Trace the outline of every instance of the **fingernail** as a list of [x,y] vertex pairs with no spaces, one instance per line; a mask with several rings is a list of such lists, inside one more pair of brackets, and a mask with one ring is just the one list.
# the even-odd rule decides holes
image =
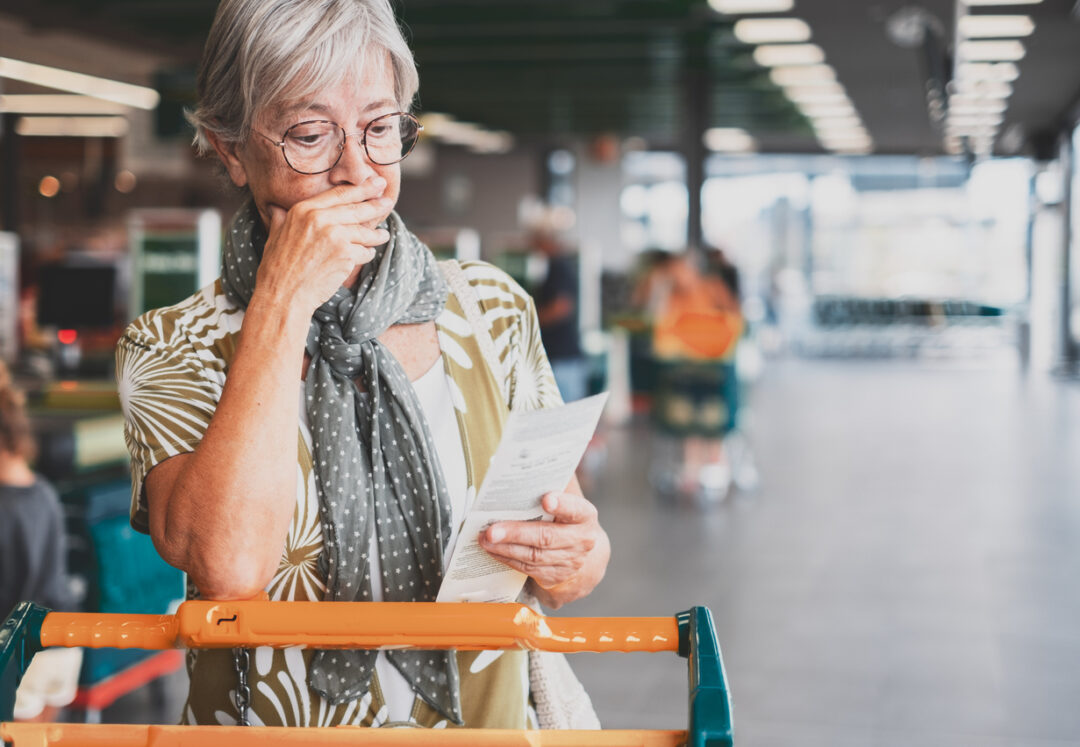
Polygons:
[[550,513],[558,509],[559,501],[557,494],[549,494],[546,497],[547,509]]
[[376,176],[372,178],[372,184],[378,189],[383,189],[386,185],[386,181],[383,177]]
[[504,529],[500,527],[491,527],[488,533],[489,541],[493,543],[501,542],[505,538],[506,534]]

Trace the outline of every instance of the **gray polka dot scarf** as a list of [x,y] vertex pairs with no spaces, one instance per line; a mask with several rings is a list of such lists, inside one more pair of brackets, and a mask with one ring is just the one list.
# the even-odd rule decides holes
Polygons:
[[[324,539],[320,568],[327,582],[328,601],[371,601],[369,538],[373,530],[377,538],[383,599],[387,601],[434,601],[441,581],[443,547],[450,537],[451,503],[431,436],[414,390],[397,359],[375,338],[393,324],[432,321],[444,308],[448,289],[430,251],[392,213],[386,224],[391,239],[362,270],[356,289],[341,288],[315,312],[309,328],[306,351],[312,357],[304,384]],[[459,676],[453,651],[388,650],[388,659],[428,704],[456,723],[461,724]],[[251,200],[233,218],[225,240],[222,280],[228,297],[245,307],[255,288],[255,274],[267,233]],[[315,653],[309,671],[309,685],[335,706],[360,697],[369,690],[377,652],[324,650]],[[363,392],[353,382],[359,378]]]

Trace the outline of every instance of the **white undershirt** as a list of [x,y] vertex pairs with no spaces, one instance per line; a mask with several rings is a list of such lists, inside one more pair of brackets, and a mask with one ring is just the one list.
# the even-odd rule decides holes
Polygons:
[[[451,536],[443,554],[444,568],[449,559],[467,508],[467,473],[463,446],[449,386],[441,356],[432,367],[412,384],[428,424],[446,482],[452,507]],[[376,670],[382,693],[388,708],[387,721],[407,721],[410,717],[415,698],[414,692],[408,682],[388,660],[383,652],[379,652],[376,661]],[[369,542],[368,556],[371,560],[372,597],[374,601],[382,601],[381,570],[375,535],[373,530]]]

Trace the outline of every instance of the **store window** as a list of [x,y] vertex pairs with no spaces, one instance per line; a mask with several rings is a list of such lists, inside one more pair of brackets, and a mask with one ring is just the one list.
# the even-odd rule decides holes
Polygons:
[[619,199],[622,218],[621,227],[621,238],[625,247],[635,254],[652,248],[678,253],[686,248],[688,209],[685,160],[678,154],[666,152],[631,152],[623,158],[623,185]]
[[1070,307],[1069,328],[1074,345],[1080,346],[1080,172],[1078,154],[1080,150],[1080,122],[1073,129],[1071,141],[1072,145],[1070,151],[1071,167],[1070,172],[1072,177],[1068,252],[1070,252],[1070,292],[1071,298]]

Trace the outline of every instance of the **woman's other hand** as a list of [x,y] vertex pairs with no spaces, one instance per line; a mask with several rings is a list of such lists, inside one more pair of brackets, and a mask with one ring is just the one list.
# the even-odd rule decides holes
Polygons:
[[381,196],[386,183],[380,176],[373,176],[358,185],[339,185],[295,204],[288,210],[272,203],[268,204],[269,234],[256,279],[256,292],[267,296],[278,303],[302,305],[308,316],[344,284],[355,279],[355,271],[374,257],[376,247],[389,241],[388,230],[376,227],[394,207],[392,201]]
[[497,559],[529,576],[539,599],[547,607],[554,609],[588,595],[603,577],[610,555],[610,545],[607,535],[599,523],[596,507],[581,495],[575,478],[564,492],[547,493],[542,500],[543,509],[555,517],[553,521],[517,521],[497,522],[480,534],[480,544]]

